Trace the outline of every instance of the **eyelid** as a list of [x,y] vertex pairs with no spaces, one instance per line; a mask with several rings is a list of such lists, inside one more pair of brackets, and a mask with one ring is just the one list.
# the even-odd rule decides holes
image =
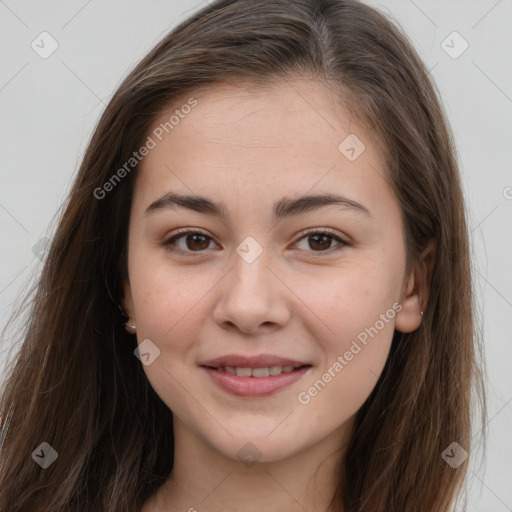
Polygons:
[[322,234],[331,235],[336,238],[348,244],[337,232],[336,230],[329,228],[308,228],[299,232],[297,241],[301,239],[305,236],[309,234]]
[[344,237],[339,235],[337,231],[331,228],[308,228],[303,230],[298,233],[298,237],[293,244],[294,245],[308,235],[319,234],[328,235],[338,242],[338,245],[329,249],[325,251],[305,251],[315,257],[320,257],[323,255],[329,255],[337,251],[342,249],[343,247],[351,245]]
[[[163,245],[170,251],[178,254],[187,255],[194,257],[198,257],[203,256],[206,252],[206,250],[200,251],[185,251],[176,247],[170,248],[171,243],[185,235],[201,234],[215,243],[217,243],[214,238],[204,231],[199,228],[190,228],[186,227],[178,229],[165,239]],[[351,245],[343,237],[337,234],[337,231],[330,228],[307,228],[298,233],[298,237],[293,244],[294,245],[305,237],[310,234],[319,234],[328,235],[338,242],[338,246],[333,247],[325,251],[306,251],[315,257],[330,254],[346,246]]]
[[185,251],[177,247],[171,247],[171,243],[185,235],[191,235],[198,234],[202,235],[216,243],[213,237],[212,237],[206,232],[199,228],[184,227],[186,228],[180,228],[175,231],[169,236],[164,240],[163,245],[169,251],[177,254],[190,256],[195,257],[199,257],[204,256],[206,251]]

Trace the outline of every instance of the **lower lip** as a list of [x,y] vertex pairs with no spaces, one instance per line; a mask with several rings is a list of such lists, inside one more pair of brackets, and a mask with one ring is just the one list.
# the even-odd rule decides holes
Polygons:
[[254,377],[241,377],[216,370],[206,367],[202,367],[210,376],[213,381],[222,389],[234,395],[248,397],[261,397],[270,395],[298,381],[312,366],[305,366],[288,373],[282,373],[278,375],[258,378]]

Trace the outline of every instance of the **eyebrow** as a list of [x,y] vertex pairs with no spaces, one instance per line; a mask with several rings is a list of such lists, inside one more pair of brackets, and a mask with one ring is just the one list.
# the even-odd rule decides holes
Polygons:
[[[327,193],[323,194],[304,196],[294,199],[285,197],[274,203],[273,214],[274,219],[280,219],[292,216],[330,206],[337,206],[357,212],[363,213],[371,217],[370,211],[363,205],[353,200],[336,194]],[[225,220],[228,217],[225,205],[221,202],[216,202],[206,197],[197,195],[182,195],[172,192],[168,192],[161,197],[150,204],[145,211],[145,215],[160,211],[177,207],[185,208],[203,214],[215,216]]]

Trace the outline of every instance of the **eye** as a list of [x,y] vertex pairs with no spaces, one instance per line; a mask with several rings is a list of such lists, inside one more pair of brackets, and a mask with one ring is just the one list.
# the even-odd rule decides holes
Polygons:
[[[184,255],[201,256],[201,254],[194,254],[203,251],[207,249],[212,239],[201,231],[185,229],[180,229],[177,234],[166,240],[163,244],[165,248],[173,252]],[[181,239],[184,239],[184,244],[180,247],[176,247],[176,242]]]
[[[164,247],[170,251],[182,255],[189,255],[194,257],[201,256],[203,252],[209,248],[210,243],[213,239],[201,231],[183,228],[164,242],[163,243]],[[323,253],[336,251],[341,249],[349,244],[328,228],[300,232],[301,237],[296,244],[303,240],[308,240],[308,245],[314,250],[308,252],[319,252]],[[176,243],[182,239],[185,241],[180,248]],[[339,244],[333,248],[331,245],[333,240]],[[300,249],[307,251],[309,249]]]
[[[320,230],[302,231],[300,234],[302,235],[296,244],[302,240],[306,240],[306,245],[315,250],[309,252],[320,252],[324,253],[329,252],[333,252],[341,249],[349,244],[328,228],[325,228]],[[334,247],[330,247],[333,240],[339,243]]]

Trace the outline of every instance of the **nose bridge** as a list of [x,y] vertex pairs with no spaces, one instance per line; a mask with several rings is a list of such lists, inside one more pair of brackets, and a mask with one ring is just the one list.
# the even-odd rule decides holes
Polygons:
[[239,245],[234,256],[234,261],[228,276],[224,283],[220,298],[216,306],[215,317],[216,321],[221,324],[227,322],[234,324],[246,332],[252,331],[262,324],[283,324],[289,319],[290,309],[285,288],[270,269],[277,266],[273,261],[271,249],[262,245],[266,242],[260,237],[261,243],[257,241],[255,237],[246,237]]
[[232,268],[232,277],[230,285],[232,294],[238,301],[243,300],[249,295],[254,297],[253,306],[260,306],[266,301],[271,300],[270,296],[274,287],[270,282],[274,277],[267,267],[272,265],[271,251],[262,236],[258,236],[259,242],[252,236],[247,236],[240,243],[236,249],[236,254]]

